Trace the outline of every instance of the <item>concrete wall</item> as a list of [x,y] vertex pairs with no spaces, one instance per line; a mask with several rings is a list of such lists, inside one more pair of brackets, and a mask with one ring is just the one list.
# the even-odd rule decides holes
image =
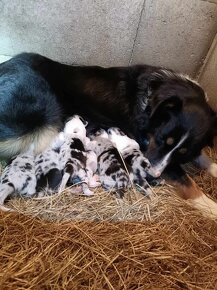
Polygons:
[[206,91],[208,95],[210,105],[216,112],[217,110],[217,34],[210,49],[206,59],[199,76],[199,81],[202,86]]
[[64,62],[86,64],[95,64],[107,66],[118,65],[125,65],[142,62],[155,65],[162,65],[194,75],[201,65],[215,35],[217,26],[217,0],[206,1],[200,0],[72,0],[0,0],[0,61],[10,56],[23,51],[34,51]]

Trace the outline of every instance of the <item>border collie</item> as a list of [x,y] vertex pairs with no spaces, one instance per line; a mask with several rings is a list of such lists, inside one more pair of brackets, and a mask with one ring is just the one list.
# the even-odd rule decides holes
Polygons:
[[[216,132],[216,115],[207,103],[207,96],[199,84],[187,77],[167,69],[145,65],[137,65],[126,67],[116,67],[106,68],[95,66],[79,66],[65,65],[34,53],[23,53],[0,65],[0,96],[1,100],[0,113],[0,156],[9,157],[28,150],[29,146],[33,143],[36,153],[42,151],[56,134],[64,121],[73,114],[78,114],[87,119],[92,127],[103,128],[118,127],[125,133],[136,140],[152,164],[163,172],[185,192],[183,197],[198,199],[203,195],[201,192],[183,170],[180,165],[189,161],[200,160],[201,151],[206,145],[211,145]],[[210,162],[202,162],[209,170]]]

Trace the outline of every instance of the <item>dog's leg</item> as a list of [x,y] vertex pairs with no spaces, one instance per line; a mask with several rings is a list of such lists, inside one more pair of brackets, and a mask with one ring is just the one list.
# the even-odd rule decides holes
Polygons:
[[200,168],[205,169],[206,169],[209,174],[214,177],[217,177],[217,164],[212,161],[206,154],[207,153],[202,152],[200,156],[197,158],[195,160],[196,166],[197,164]]
[[188,200],[191,205],[198,209],[205,215],[213,218],[217,218],[217,203],[207,196],[197,185],[192,178],[188,176],[184,170],[179,166],[171,166],[171,165],[166,168],[165,173],[166,177],[166,181],[176,187],[178,193],[183,199]]

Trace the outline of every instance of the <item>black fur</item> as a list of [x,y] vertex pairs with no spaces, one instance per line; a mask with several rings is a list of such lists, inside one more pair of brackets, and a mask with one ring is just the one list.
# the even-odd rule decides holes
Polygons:
[[31,60],[35,57],[28,54],[22,54],[4,63],[0,64],[0,99],[1,103],[0,110],[0,141],[4,141],[12,138],[16,138],[35,131],[44,127],[51,126],[58,128],[60,125],[61,118],[60,107],[57,102],[56,97],[49,84],[40,73],[37,73],[32,66]]

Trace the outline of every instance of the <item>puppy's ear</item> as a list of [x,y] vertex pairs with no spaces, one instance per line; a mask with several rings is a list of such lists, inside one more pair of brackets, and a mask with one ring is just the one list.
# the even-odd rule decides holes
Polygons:
[[80,121],[81,120],[85,127],[88,125],[88,122],[85,120],[80,116],[79,117]]
[[160,102],[153,107],[151,113],[150,118],[153,119],[157,118],[157,119],[161,121],[163,119],[165,118],[162,118],[167,116],[168,119],[168,117],[170,112],[177,113],[182,110],[182,101],[179,97],[175,96],[172,96]]

